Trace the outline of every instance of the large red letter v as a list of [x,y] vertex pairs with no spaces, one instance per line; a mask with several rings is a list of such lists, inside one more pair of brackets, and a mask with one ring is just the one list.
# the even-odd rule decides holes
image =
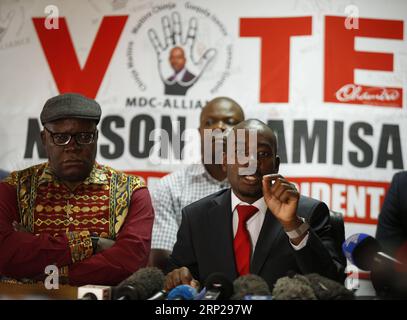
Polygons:
[[108,16],[103,18],[100,26],[83,69],[81,69],[79,63],[67,25],[65,18],[59,18],[59,29],[47,29],[45,26],[45,18],[32,18],[33,22],[50,68],[60,93],[69,92],[75,92],[83,94],[91,98],[95,98],[107,69],[121,33],[127,20],[127,16]]

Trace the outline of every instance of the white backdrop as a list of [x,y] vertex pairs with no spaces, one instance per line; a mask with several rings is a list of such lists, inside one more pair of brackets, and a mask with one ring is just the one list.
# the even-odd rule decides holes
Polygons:
[[[197,131],[200,108],[211,98],[222,95],[231,97],[243,105],[247,118],[254,117],[269,123],[278,132],[280,152],[283,160],[280,172],[297,183],[302,193],[324,200],[333,209],[345,214],[347,236],[357,232],[364,232],[374,235],[379,211],[392,174],[405,168],[407,131],[406,102],[407,50],[405,37],[407,6],[406,1],[336,1],[200,0],[188,1],[98,0],[52,1],[53,6],[49,8],[49,1],[0,0],[0,129],[1,143],[0,168],[14,170],[44,161],[38,138],[39,114],[46,99],[61,92],[78,91],[95,98],[102,106],[103,112],[99,138],[98,161],[116,168],[140,174],[151,184],[158,177],[200,158]],[[171,29],[181,33],[179,37],[187,58],[187,68],[198,78],[184,95],[165,95],[163,80],[171,75],[167,52],[177,44],[177,35],[172,44]],[[149,153],[152,148],[149,136],[154,129],[163,129],[175,136],[181,131],[192,131],[192,137],[186,142],[182,159],[161,159],[161,163],[152,163]],[[152,40],[154,33],[162,48],[155,51]],[[169,43],[165,50],[165,34]]]

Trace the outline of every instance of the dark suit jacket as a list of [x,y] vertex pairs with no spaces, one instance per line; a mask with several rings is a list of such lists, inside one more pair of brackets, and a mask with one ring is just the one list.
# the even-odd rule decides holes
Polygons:
[[404,172],[400,172],[394,175],[390,187],[386,196],[379,216],[376,234],[377,240],[382,244],[384,248],[389,254],[393,255],[398,248],[407,240],[407,173],[405,170]]
[[[310,222],[311,228],[308,241],[305,247],[296,252],[291,245],[281,225],[271,212],[267,211],[265,218],[255,249],[250,269],[251,273],[261,276],[272,288],[277,279],[286,276],[289,270],[304,274],[315,272],[343,283],[345,266],[340,263],[340,259],[335,251],[333,239],[330,232],[328,207],[323,203],[307,197],[301,196],[299,201],[298,214]],[[182,221],[177,236],[177,240],[170,258],[171,268],[185,266],[189,268],[194,278],[202,282],[211,274],[215,272],[220,272],[227,276],[231,281],[238,277],[236,269],[233,245],[233,237],[231,203],[231,189],[225,189],[211,195],[187,206],[183,210]]]
[[[177,81],[173,85],[169,85],[165,84],[165,94],[174,95],[185,95],[187,91],[193,84],[192,84],[188,86],[184,86],[180,85]],[[187,82],[193,80],[195,77],[195,75],[186,70],[185,73],[182,78],[182,82]],[[175,76],[175,75],[172,76],[167,79],[172,82]]]

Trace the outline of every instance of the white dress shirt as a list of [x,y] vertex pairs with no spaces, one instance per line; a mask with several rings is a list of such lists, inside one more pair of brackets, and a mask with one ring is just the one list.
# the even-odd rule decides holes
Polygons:
[[181,82],[186,72],[186,68],[184,67],[182,70],[175,74],[174,80],[177,82]]
[[[241,201],[234,193],[231,189],[231,206],[232,214],[233,236],[235,237],[237,232],[239,216],[236,207],[239,205],[251,205],[257,208],[259,210],[247,221],[246,226],[250,235],[252,247],[252,257],[254,252],[257,242],[264,220],[267,210],[267,206],[263,197],[251,204]],[[303,248],[307,243],[309,236],[309,231],[301,242],[297,245],[294,245],[290,240],[290,243],[295,250],[299,250]]]

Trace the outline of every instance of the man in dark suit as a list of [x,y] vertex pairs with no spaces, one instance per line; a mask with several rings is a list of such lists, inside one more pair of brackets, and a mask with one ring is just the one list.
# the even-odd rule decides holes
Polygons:
[[389,189],[387,193],[379,216],[376,234],[376,238],[390,255],[396,255],[400,260],[404,260],[407,264],[407,199],[407,171],[403,171],[395,174],[393,178]]
[[184,50],[180,47],[174,47],[170,52],[169,62],[175,73],[165,81],[165,94],[174,95],[185,95],[188,89],[194,84],[196,80],[196,76],[187,70],[185,66],[186,60]]
[[[267,125],[258,120],[248,120],[240,123],[230,133],[229,138],[240,130],[245,137],[244,141],[238,137],[235,142],[227,144],[228,152],[224,156],[224,167],[232,189],[225,189],[200,200],[184,208],[181,224],[170,260],[173,270],[167,274],[165,286],[167,290],[181,284],[197,285],[214,272],[221,272],[232,281],[241,275],[249,273],[260,275],[272,288],[277,279],[287,275],[287,270],[304,274],[317,273],[335,280],[342,281],[344,268],[334,248],[334,241],[330,234],[329,211],[325,203],[300,195],[294,186],[278,173],[280,160],[277,154],[277,146],[275,134]],[[254,132],[258,142],[249,144],[249,136]]]

